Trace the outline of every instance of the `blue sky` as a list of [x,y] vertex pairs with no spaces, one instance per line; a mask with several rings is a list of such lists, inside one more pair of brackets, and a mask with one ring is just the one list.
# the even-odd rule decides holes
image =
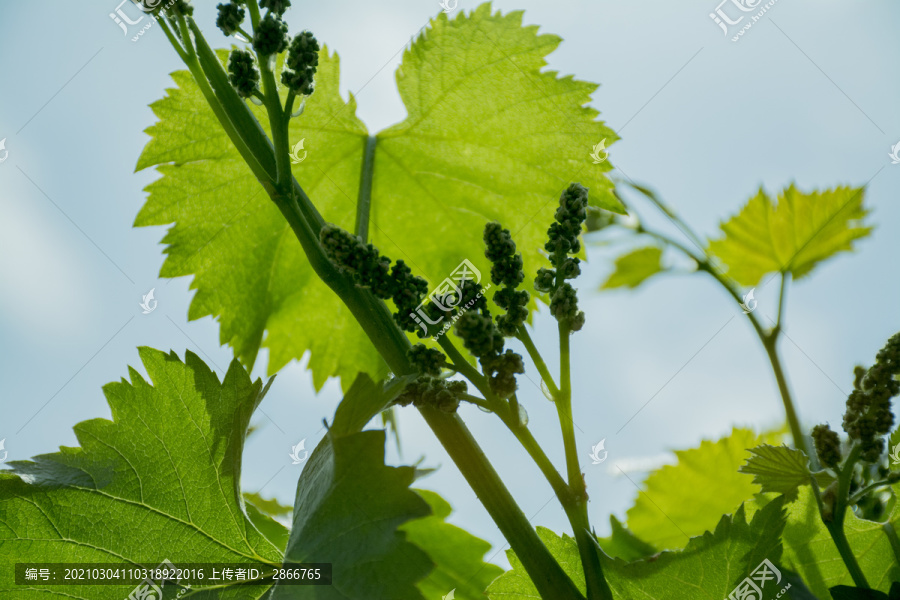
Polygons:
[[[611,161],[631,178],[651,185],[699,231],[714,236],[719,221],[736,211],[761,185],[773,193],[793,182],[805,189],[869,183],[867,201],[876,230],[854,253],[839,255],[790,289],[782,350],[804,425],[827,421],[838,427],[854,364],[869,364],[888,336],[900,329],[900,276],[897,272],[900,165],[892,165],[887,153],[900,139],[900,81],[894,75],[900,44],[895,31],[900,9],[896,2],[780,1],[735,44],[709,19],[716,2],[498,0],[495,9],[525,9],[525,21],[565,39],[549,59],[551,69],[603,84],[591,102],[622,139],[611,148]],[[231,357],[211,319],[188,322],[189,279],[158,280],[164,228],[131,228],[155,172],[133,170],[154,118],[147,105],[160,97],[180,62],[156,27],[133,44],[108,16],[118,2],[45,0],[39,4],[0,0],[0,136],[10,154],[0,168],[0,431],[12,460],[77,444],[71,427],[80,420],[110,416],[100,386],[126,375],[140,345],[196,352],[223,373]],[[609,464],[585,466],[592,521],[603,534],[611,512],[622,518],[638,492],[633,482],[607,472],[613,460],[654,456],[724,435],[733,425],[772,426],[784,417],[766,357],[737,305],[704,277],[664,276],[635,292],[596,292],[617,252],[593,246],[579,287],[589,324],[573,338],[575,413],[582,459],[605,437]],[[405,44],[439,9],[436,1],[298,2],[287,18],[293,31],[308,28],[342,56],[342,89],[357,94],[359,115],[374,132],[406,116],[392,77]],[[244,487],[291,502],[301,466],[290,464],[290,447],[304,437],[312,448],[340,396],[333,381],[317,396],[301,363],[285,367],[262,406],[261,433],[250,439],[245,454]],[[503,539],[417,413],[405,409],[400,416],[403,458],[391,446],[389,459],[441,467],[419,485],[440,491],[456,509],[453,521],[502,547]],[[463,407],[467,422],[533,523],[567,531],[565,518],[535,469],[494,417]],[[527,380],[521,394],[536,436],[560,466],[563,458],[554,409]],[[552,360],[556,327],[546,311],[536,316],[536,338]],[[774,316],[777,289],[757,289],[760,314]],[[159,309],[143,316],[138,302],[154,287]],[[214,14],[211,2],[197,9],[197,20],[211,33]],[[209,34],[218,46],[227,43],[217,32]],[[260,360],[254,374],[264,375],[265,360]],[[460,0],[458,11],[477,4]]]

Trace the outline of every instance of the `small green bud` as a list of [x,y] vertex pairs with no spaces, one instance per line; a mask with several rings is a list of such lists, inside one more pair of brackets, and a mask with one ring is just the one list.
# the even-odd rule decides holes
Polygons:
[[320,47],[314,35],[307,30],[294,37],[289,47],[285,63],[285,69],[282,75],[282,82],[290,89],[299,94],[310,95],[314,90],[314,76],[317,70]]
[[433,348],[429,348],[423,344],[416,344],[408,351],[407,355],[410,361],[422,375],[439,376],[446,365],[446,360],[444,354],[440,351]]
[[279,18],[275,16],[270,12],[260,21],[255,33],[253,41],[253,48],[261,55],[269,55],[281,53],[286,49],[288,44],[287,37],[288,26]]
[[175,15],[179,14],[185,16],[192,16],[194,9],[192,5],[186,0],[175,0],[173,4],[167,8],[167,12]]
[[217,4],[218,14],[216,24],[226,36],[232,36],[238,29],[245,18],[245,10],[235,2],[230,2],[226,4]]
[[503,336],[494,324],[490,316],[473,311],[468,311],[460,316],[456,322],[455,332],[463,341],[465,347],[475,356],[480,358],[498,352],[503,346]]
[[260,0],[259,4],[261,8],[267,9],[281,17],[291,5],[290,0]]
[[580,265],[580,259],[573,257],[569,257],[564,260],[560,268],[560,272],[564,280],[574,279],[581,274]]
[[252,54],[249,51],[237,49],[231,52],[228,64],[229,80],[231,84],[242,98],[250,97],[257,88],[260,76],[256,68]]
[[410,404],[419,407],[428,406],[446,412],[451,413],[457,410],[461,397],[467,392],[466,382],[456,381],[449,382],[440,378],[422,375],[406,387],[394,402],[405,407]]
[[516,374],[525,373],[524,362],[521,356],[511,350],[507,349],[505,353],[482,359],[482,366],[489,375],[489,385],[491,389],[498,397],[506,399],[512,396],[517,390]]
[[814,427],[812,431],[812,436],[817,454],[822,464],[836,470],[842,459],[839,435],[830,429],[827,424],[821,424]]
[[563,283],[553,294],[551,298],[550,309],[551,313],[560,323],[569,323],[570,327],[574,330],[580,329],[584,322],[584,317],[583,313],[579,313],[577,301],[577,291],[568,283]]
[[539,268],[534,284],[535,290],[542,293],[547,293],[551,292],[555,284],[556,274],[555,269]]

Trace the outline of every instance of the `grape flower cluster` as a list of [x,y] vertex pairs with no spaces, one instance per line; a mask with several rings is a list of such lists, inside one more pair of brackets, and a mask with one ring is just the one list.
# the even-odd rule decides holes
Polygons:
[[[884,436],[890,432],[894,422],[891,406],[891,399],[900,393],[900,382],[897,378],[900,373],[900,332],[892,336],[876,356],[876,363],[867,370],[861,367],[856,367],[854,389],[849,395],[843,420],[843,428],[852,442],[860,445],[860,458],[863,462],[874,464],[879,462],[885,449]],[[826,424],[816,426],[812,432],[816,452],[822,464],[836,469],[842,460],[842,454],[839,436]]]
[[[314,77],[318,66],[319,44],[312,32],[304,31],[289,40],[288,27],[283,18],[285,12],[291,5],[290,0],[260,0],[260,7],[267,9],[266,15],[258,22],[251,40],[252,47],[261,61],[271,64],[270,59],[287,50],[281,77],[282,83],[295,94],[307,96],[314,92]],[[229,81],[241,97],[246,98],[257,94],[260,75],[252,54],[248,50],[236,49],[231,52],[228,63]],[[227,37],[239,33],[246,17],[245,0],[233,0],[218,4],[217,25]]]
[[548,230],[548,240],[544,248],[549,254],[553,268],[540,268],[535,279],[534,286],[538,292],[550,294],[550,312],[557,320],[572,331],[579,331],[583,326],[585,319],[584,313],[578,309],[576,289],[565,280],[575,279],[580,273],[580,259],[569,255],[577,254],[581,249],[579,237],[588,214],[588,189],[578,183],[572,183],[561,195],[554,221]]

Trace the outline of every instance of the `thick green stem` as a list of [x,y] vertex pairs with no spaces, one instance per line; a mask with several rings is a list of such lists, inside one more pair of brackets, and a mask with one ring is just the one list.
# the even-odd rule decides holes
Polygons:
[[274,75],[268,65],[269,56],[264,55],[259,57],[263,87],[264,101],[269,118],[273,141],[276,165],[276,184],[281,194],[290,186],[292,175],[290,167],[289,150],[290,146],[288,138],[287,121],[278,91]]
[[828,514],[822,514],[822,519],[832,538],[856,586],[863,589],[870,589],[865,576],[848,542],[844,529],[844,525],[846,514],[849,508],[848,501],[850,488],[856,463],[861,453],[861,447],[859,443],[854,443],[838,475],[838,484],[835,497],[832,518],[828,518]]
[[248,0],[246,3],[249,9],[251,20],[251,24],[255,34],[258,27],[260,20],[260,11],[257,0]]
[[842,524],[839,525],[833,522],[825,524],[837,548],[839,553],[849,572],[853,580],[856,587],[863,589],[871,589],[862,570],[859,565],[846,537]]
[[458,415],[451,415],[429,408],[421,408],[421,413],[453,460],[459,465],[464,476],[515,552],[542,598],[555,600],[578,599],[583,597],[573,582],[564,572],[546,548],[506,488]]

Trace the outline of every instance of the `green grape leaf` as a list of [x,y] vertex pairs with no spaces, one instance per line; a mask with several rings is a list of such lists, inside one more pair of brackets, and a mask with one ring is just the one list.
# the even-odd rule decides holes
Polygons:
[[739,469],[741,473],[749,474],[754,476],[753,483],[761,485],[761,492],[772,492],[786,495],[792,499],[798,487],[810,484],[809,460],[803,452],[783,445],[778,447],[766,444],[750,449],[752,455]]
[[[663,552],[651,558],[628,562],[619,558],[601,557],[603,572],[616,598],[639,598],[647,600],[694,600],[698,598],[726,598],[736,585],[749,575],[766,559],[777,568],[782,552],[780,538],[785,522],[782,499],[778,499],[759,511],[748,524],[742,505],[733,516],[721,516],[713,531],[691,539],[684,550]],[[539,598],[537,592],[512,551],[508,551],[511,568],[488,587],[487,595],[493,600],[521,600]],[[584,577],[575,540],[567,535],[560,536],[540,526],[537,533],[581,591],[585,589]],[[762,587],[766,591],[778,592],[774,580],[770,580]]]
[[433,565],[426,553],[408,541],[397,528],[410,520],[427,516],[430,512],[428,504],[409,487],[415,476],[414,467],[389,467],[384,464],[385,433],[381,429],[343,435],[329,431],[310,456],[298,482],[292,528],[284,559],[286,564],[308,562],[332,563],[333,584],[329,586],[310,586],[301,593],[296,586],[275,584],[270,599],[314,598],[320,600],[355,599],[388,597],[398,600],[422,600],[415,583],[429,575]]
[[[799,498],[788,506],[788,521],[783,536],[785,565],[800,575],[815,595],[827,599],[830,587],[854,584],[828,531],[822,522],[811,487],[804,487],[799,490]],[[887,593],[893,581],[900,581],[900,566],[882,524],[858,518],[852,511],[848,511],[845,520],[845,532],[850,546],[871,588]],[[892,514],[888,520],[896,530],[900,525],[900,503],[895,502]],[[900,492],[900,485],[894,485],[895,495]]]
[[633,507],[627,511],[627,527],[635,536],[659,549],[683,548],[689,538],[714,528],[722,514],[733,513],[742,503],[761,491],[749,476],[738,472],[742,463],[751,456],[749,450],[767,441],[774,441],[771,434],[759,435],[748,429],[734,429],[731,435],[716,442],[705,441],[697,448],[675,452],[679,460],[678,464],[665,466],[649,475]]
[[485,588],[504,571],[495,565],[484,562],[483,556],[490,548],[490,544],[445,521],[452,511],[450,505],[436,493],[428,490],[415,490],[431,507],[432,515],[401,525],[400,530],[405,532],[409,541],[425,551],[436,566],[429,576],[416,584],[425,598],[436,599],[447,595],[453,590],[455,600],[483,600]]
[[[561,192],[574,180],[588,186],[592,205],[624,213],[606,174],[612,167],[607,159],[595,165],[590,153],[604,139],[607,146],[619,138],[586,105],[597,86],[545,70],[547,55],[557,47],[561,39],[522,25],[522,13],[494,14],[486,3],[470,13],[451,20],[441,12],[406,52],[397,73],[398,88],[409,118],[374,136],[369,237],[390,258],[403,259],[434,284],[443,280],[466,258],[486,274],[481,235],[485,222],[499,220],[514,233],[530,277],[547,262],[540,252]],[[136,168],[155,167],[162,177],[146,188],[150,195],[135,222],[136,226],[172,225],[164,238],[166,258],[160,274],[165,277],[193,276],[190,320],[210,316],[219,320],[221,338],[245,364],[252,365],[261,346],[268,348],[270,374],[309,351],[309,364],[317,390],[331,377],[340,377],[345,390],[360,371],[379,379],[387,369],[350,313],[312,271],[294,234],[229,142],[188,71],[173,73],[176,86],[151,107],[159,121],[147,130],[151,137]],[[303,115],[291,121],[289,135],[292,146],[304,142],[292,172],[326,220],[352,231],[369,133],[356,115],[356,99],[340,97],[338,57],[322,48],[314,93],[307,99]],[[262,108],[249,105],[265,130],[268,126]]]
[[291,514],[293,510],[292,506],[282,504],[276,499],[267,499],[256,492],[244,492],[243,496],[246,502],[252,504],[262,513],[271,517],[277,517]]
[[601,289],[611,289],[619,287],[636,288],[651,277],[665,270],[661,261],[663,251],[659,247],[649,246],[650,247],[639,248],[617,258],[615,262],[615,269],[602,286]]
[[[421,490],[410,491],[409,486],[421,472],[414,467],[388,468],[383,464],[385,431],[359,431],[400,393],[411,377],[395,378],[386,384],[376,383],[361,373],[340,403],[327,435],[313,453],[299,483],[291,538],[286,556],[287,561],[333,562],[334,586],[317,589],[315,598],[391,597],[396,599],[430,597],[447,594],[453,588],[461,599],[478,598],[489,582],[502,571],[497,567],[483,562],[483,556],[491,545],[444,521],[451,513],[450,505],[433,492]],[[347,535],[346,523],[353,523],[365,532],[364,537]],[[272,598],[290,598],[294,588],[276,588]]]
[[[174,565],[193,563],[264,563],[276,568],[284,563],[329,562],[333,565],[334,586],[231,585],[222,581],[210,588],[195,585],[190,596],[205,600],[318,599],[365,600],[373,597],[418,600],[437,583],[454,581],[462,591],[482,590],[498,569],[481,561],[488,544],[444,522],[450,507],[431,492],[423,492],[427,500],[409,488],[417,473],[415,467],[389,467],[384,464],[385,431],[357,431],[366,424],[359,411],[345,409],[308,460],[299,481],[294,509],[240,489],[242,453],[251,416],[268,390],[258,378],[254,383],[236,358],[222,381],[195,355],[187,351],[184,362],[174,354],[142,347],[139,352],[150,382],[132,368],[129,379],[103,387],[113,418],[84,421],[73,428],[81,446],[8,464],[13,471],[0,472],[0,563],[105,563],[153,567],[168,559]],[[15,586],[13,569],[0,569],[0,597],[71,595],[72,589],[42,585]],[[78,597],[87,600],[121,600],[136,587],[124,585],[77,586]],[[361,376],[348,405],[373,406],[361,400],[363,394],[394,396],[402,378],[382,387]],[[293,510],[292,530],[273,519]],[[425,580],[437,562],[437,575]]]
[[289,531],[282,522],[278,521],[278,517],[284,517],[291,514],[293,510],[291,506],[282,505],[275,499],[267,499],[256,493],[243,492],[243,495],[248,516],[255,527],[283,552],[286,547],[289,536]]
[[284,525],[262,510],[250,501],[245,498],[245,510],[250,521],[275,547],[284,553],[289,537],[289,531]]
[[[188,351],[183,362],[175,355],[143,347],[138,352],[151,382],[129,368],[130,380],[111,383],[103,387],[113,418],[88,420],[73,427],[81,447],[62,447],[59,452],[9,463],[13,473],[0,473],[0,565],[16,562],[88,562],[154,566],[166,559],[178,563],[281,563],[282,551],[255,528],[247,515],[240,491],[241,457],[250,417],[266,392],[260,380],[253,382],[236,360],[232,362],[222,382],[198,357]],[[78,598],[125,598],[134,586],[103,586],[77,587]],[[269,585],[220,587],[217,598],[237,599],[262,598]],[[0,570],[0,597],[21,597],[26,589],[15,585],[11,568]],[[65,589],[29,584],[29,597],[40,597]]]
[[726,268],[726,274],[742,286],[756,286],[766,274],[776,272],[789,273],[796,280],[810,273],[816,265],[839,252],[853,250],[853,241],[868,236],[872,229],[862,223],[869,211],[863,206],[865,188],[838,187],[830,190],[804,193],[792,185],[779,194],[777,203],[761,189],[738,214],[719,226],[725,236],[710,242],[709,252],[720,260]]
[[394,378],[386,384],[375,383],[366,374],[360,373],[337,407],[330,431],[336,435],[345,435],[359,432],[376,416],[384,411],[392,402],[417,375],[412,375]]
[[605,553],[614,558],[620,558],[626,561],[631,561],[650,556],[657,552],[656,548],[640,539],[629,530],[614,515],[610,515],[611,535],[606,538],[598,538],[598,543]]

